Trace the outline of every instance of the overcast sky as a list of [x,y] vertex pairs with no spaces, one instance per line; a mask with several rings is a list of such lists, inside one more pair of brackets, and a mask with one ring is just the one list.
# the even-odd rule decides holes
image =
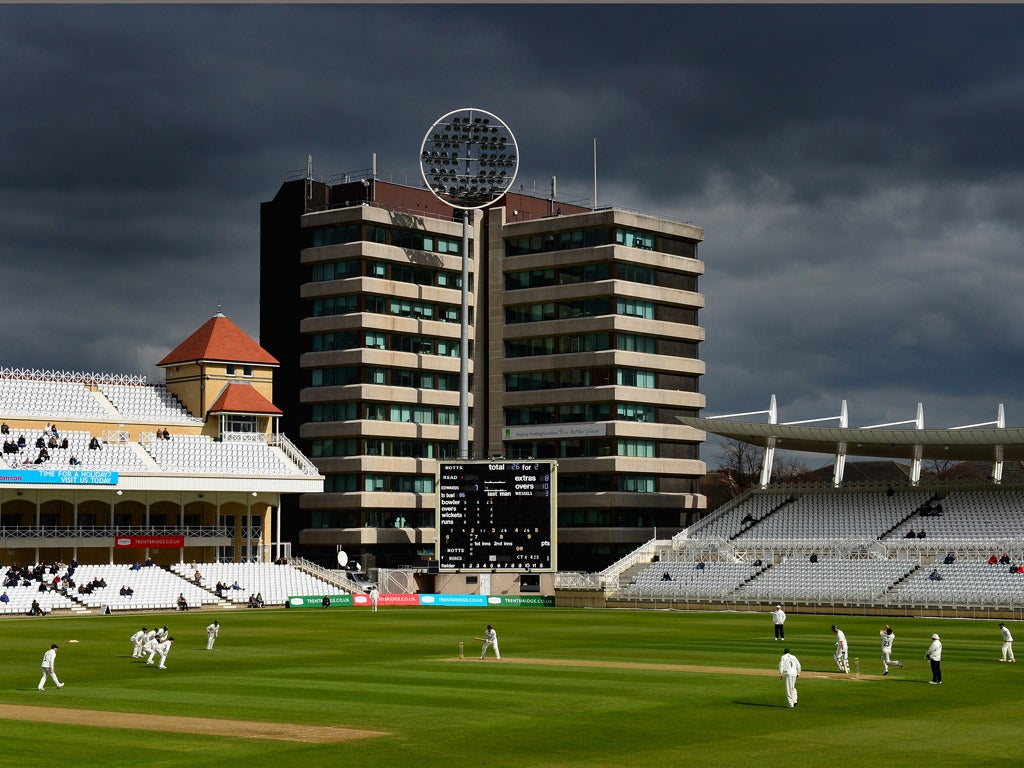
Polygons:
[[317,178],[368,167],[374,152],[383,177],[418,184],[418,151],[427,127],[451,109],[473,106],[498,114],[514,131],[522,155],[518,183],[545,195],[554,175],[562,199],[593,198],[593,140],[598,139],[598,202],[693,222],[705,229],[703,278],[707,415],[766,409],[772,392],[778,396],[781,422],[837,415],[846,398],[852,427],[911,418],[922,401],[927,428],[991,421],[1005,402],[1008,427],[1024,425],[1022,236],[1024,232],[1024,6],[733,6],[574,5],[0,6],[0,290],[4,309],[1,366],[146,374],[161,381],[155,362],[221,308],[258,340],[259,207],[311,153]]

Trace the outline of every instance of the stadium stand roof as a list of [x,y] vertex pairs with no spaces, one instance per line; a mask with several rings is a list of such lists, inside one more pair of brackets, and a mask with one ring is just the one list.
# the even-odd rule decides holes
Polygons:
[[1017,428],[987,429],[904,429],[848,428],[758,423],[678,416],[679,421],[688,426],[727,438],[763,447],[769,447],[769,441],[774,440],[774,448],[824,454],[836,454],[844,443],[846,455],[913,460],[917,458],[939,460],[994,461],[1000,449],[1004,460],[1024,460],[1024,429]]

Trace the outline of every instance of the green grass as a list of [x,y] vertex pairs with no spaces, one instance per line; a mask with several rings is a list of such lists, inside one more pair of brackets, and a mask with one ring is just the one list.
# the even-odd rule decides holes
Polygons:
[[[327,745],[30,722],[1,721],[0,766],[48,765],[198,768],[236,766],[387,768],[535,767],[650,768],[696,764],[723,766],[1005,766],[1019,763],[1020,706],[1024,664],[998,664],[1001,641],[996,621],[891,620],[897,635],[894,654],[907,668],[879,679],[878,631],[885,619],[853,617],[840,620],[865,678],[800,678],[800,707],[786,709],[782,683],[775,676],[478,662],[476,637],[488,622],[497,626],[503,656],[692,665],[774,670],[784,643],[774,642],[769,614],[547,609],[389,608],[374,614],[362,609],[235,611],[0,620],[0,703],[362,728],[387,731],[384,737]],[[808,672],[832,672],[832,617],[794,615],[786,622],[787,642]],[[163,672],[130,660],[129,635],[142,624],[168,624],[177,640]],[[66,687],[38,692],[39,662],[50,642],[59,642],[58,673]],[[934,631],[943,635],[945,684],[932,687],[924,652]],[[214,653],[206,653],[204,627],[216,616],[224,625]],[[459,641],[465,642],[467,660],[455,661]]]

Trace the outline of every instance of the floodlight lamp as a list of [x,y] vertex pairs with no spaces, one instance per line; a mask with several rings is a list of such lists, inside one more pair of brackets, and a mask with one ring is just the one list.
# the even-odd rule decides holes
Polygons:
[[[450,206],[465,210],[483,208],[496,202],[509,189],[515,178],[518,162],[516,140],[510,129],[496,116],[482,110],[467,108],[451,112],[439,119],[425,135],[421,149],[421,171],[425,183],[437,197]],[[500,169],[512,169],[510,173]]]

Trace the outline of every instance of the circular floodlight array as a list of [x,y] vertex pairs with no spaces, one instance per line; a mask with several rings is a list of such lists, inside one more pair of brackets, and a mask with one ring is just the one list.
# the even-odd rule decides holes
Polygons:
[[463,209],[478,209],[494,203],[512,187],[518,168],[518,150],[514,135],[502,120],[491,113],[477,109],[465,108],[452,111],[442,117],[427,131],[422,144],[420,156],[420,167],[425,182],[435,196],[452,207]]

